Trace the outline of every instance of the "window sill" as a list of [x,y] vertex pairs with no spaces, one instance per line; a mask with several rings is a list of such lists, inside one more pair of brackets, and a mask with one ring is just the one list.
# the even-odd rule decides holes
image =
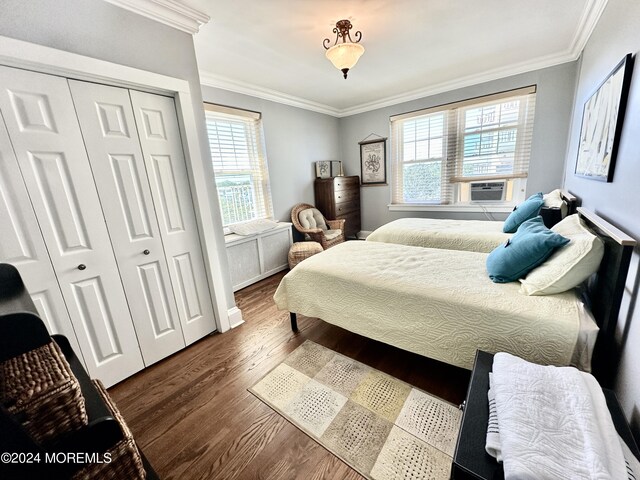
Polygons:
[[510,213],[513,209],[515,205],[513,204],[499,204],[464,204],[442,205],[410,204],[388,204],[389,211],[418,211],[449,212],[472,213],[481,213],[485,212],[496,213]]

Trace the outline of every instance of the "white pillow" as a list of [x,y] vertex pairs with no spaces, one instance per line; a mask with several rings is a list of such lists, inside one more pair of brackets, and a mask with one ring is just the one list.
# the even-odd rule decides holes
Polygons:
[[276,222],[271,220],[265,219],[258,219],[247,222],[236,224],[231,225],[228,227],[231,232],[240,235],[251,235],[275,228],[279,224]]
[[561,212],[562,218],[565,218],[568,212],[568,208],[566,203],[562,197],[561,189],[557,189],[543,195],[544,207],[549,208],[560,208]]
[[564,292],[577,286],[597,271],[604,253],[604,244],[600,238],[592,233],[583,223],[576,213],[567,217],[550,229],[553,231],[571,240],[568,244],[558,249],[544,262],[539,266],[531,271],[525,278],[520,280],[522,284],[520,291],[528,295],[547,295]]

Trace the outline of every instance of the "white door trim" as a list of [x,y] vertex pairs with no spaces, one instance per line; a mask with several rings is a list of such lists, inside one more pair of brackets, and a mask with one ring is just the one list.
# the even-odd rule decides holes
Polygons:
[[217,259],[217,251],[224,251],[224,245],[218,245],[214,215],[208,200],[209,192],[208,176],[201,161],[202,153],[197,131],[197,118],[192,102],[190,84],[184,80],[44,46],[6,37],[0,35],[0,64],[74,79],[91,81],[141,90],[152,93],[169,94],[175,98],[178,117],[183,138],[186,162],[202,247],[208,280],[211,287],[210,291],[215,313],[217,330],[222,333],[231,328],[228,311],[233,306],[226,303],[225,285]]

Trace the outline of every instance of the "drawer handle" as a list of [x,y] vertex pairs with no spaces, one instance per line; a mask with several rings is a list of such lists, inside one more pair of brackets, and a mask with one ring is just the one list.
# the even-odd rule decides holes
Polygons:
[[85,264],[79,264],[77,268],[82,271],[86,269],[87,268]]
[[144,255],[148,255],[150,254],[150,250],[147,249],[146,248],[143,252]]

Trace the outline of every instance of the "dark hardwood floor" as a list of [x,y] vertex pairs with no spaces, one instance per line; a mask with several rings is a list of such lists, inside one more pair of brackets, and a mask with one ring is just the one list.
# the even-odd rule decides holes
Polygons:
[[356,335],[316,319],[298,315],[299,333],[291,332],[288,312],[278,311],[272,299],[283,272],[237,292],[236,300],[245,320],[244,324],[224,334],[213,334],[124,381],[109,390],[143,450],[162,479],[358,479],[362,477],[251,394],[247,390],[305,340],[311,340],[394,376],[456,404],[465,398],[470,372],[415,355]]

